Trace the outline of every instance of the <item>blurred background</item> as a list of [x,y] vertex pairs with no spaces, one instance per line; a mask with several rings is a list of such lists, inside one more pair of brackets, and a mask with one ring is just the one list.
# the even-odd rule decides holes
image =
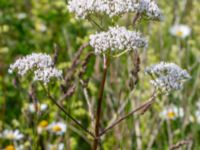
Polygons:
[[[200,117],[197,112],[200,108],[198,101],[200,102],[200,11],[200,0],[172,0],[170,1],[158,1],[158,5],[163,12],[165,17],[163,22],[150,21],[144,18],[139,21],[135,26],[135,30],[140,31],[149,39],[149,47],[138,52],[140,56],[140,70],[138,79],[138,83],[134,86],[133,76],[130,72],[134,69],[134,54],[131,53],[114,60],[111,64],[106,85],[103,106],[102,126],[105,127],[119,115],[127,113],[133,108],[149,98],[154,88],[149,84],[149,77],[144,75],[144,68],[150,65],[161,61],[172,62],[177,64],[188,71],[192,77],[185,85],[181,91],[176,91],[171,94],[160,97],[150,110],[143,115],[136,115],[127,119],[102,138],[101,149],[124,150],[145,149],[160,150],[167,149],[175,144],[181,145],[179,149],[200,149]],[[79,47],[83,44],[89,41],[89,34],[97,32],[97,27],[88,20],[81,20],[75,19],[74,15],[68,12],[67,7],[67,2],[64,0],[0,0],[0,132],[6,129],[14,130],[17,129],[27,137],[20,141],[14,142],[14,145],[23,145],[23,149],[29,149],[34,142],[38,143],[38,150],[42,149],[43,145],[55,145],[64,144],[64,149],[85,150],[90,149],[91,143],[91,138],[84,133],[65,116],[47,97],[41,87],[37,86],[36,91],[37,100],[48,105],[47,109],[42,113],[27,113],[31,102],[30,93],[31,89],[29,80],[8,74],[9,65],[15,61],[18,57],[35,52],[44,52],[54,56],[56,51],[57,60],[56,66],[67,74],[70,67],[73,62]],[[68,82],[75,87],[71,95],[63,101],[63,106],[76,118],[83,123],[85,127],[92,130],[90,115],[88,110],[87,99],[91,102],[93,113],[96,109],[96,101],[101,77],[102,67],[102,59],[99,55],[86,60],[88,54],[93,49],[87,48],[81,53],[80,62],[73,73],[73,78]],[[63,121],[67,126],[67,130],[65,134],[61,136],[44,133],[40,134],[35,131],[42,120],[46,120],[49,124],[56,121]],[[176,119],[168,120],[163,119],[159,114],[163,111],[165,106],[173,105],[183,108],[184,112],[184,116]],[[169,30],[175,24],[184,24],[191,28],[191,33],[187,38],[181,39],[170,34]],[[132,30],[132,20],[135,14],[128,14],[118,19],[116,23]],[[61,95],[59,83],[50,84],[51,93],[58,99]],[[0,148],[3,149],[7,146],[13,143],[8,140],[0,137]],[[87,69],[84,75],[80,77],[84,61],[87,61]]]

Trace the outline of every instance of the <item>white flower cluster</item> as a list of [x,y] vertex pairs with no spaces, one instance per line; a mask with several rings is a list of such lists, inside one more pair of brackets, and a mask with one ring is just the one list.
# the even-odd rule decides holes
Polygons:
[[69,3],[68,7],[69,11],[75,13],[76,15],[76,17],[83,18],[84,18],[88,15],[94,13],[104,13],[110,16],[111,17],[124,14],[125,13],[131,12],[135,12],[146,13],[146,15],[152,18],[156,18],[160,19],[162,15],[162,14],[155,1],[147,0],[140,0],[140,2],[137,2],[137,0],[70,0]]
[[180,67],[173,63],[168,63],[162,62],[160,63],[155,65],[149,66],[151,67],[146,68],[146,73],[150,74],[153,79],[151,82],[154,86],[165,91],[169,91],[181,89],[184,81],[185,79],[189,79],[190,77],[190,76],[187,71],[180,68]]
[[34,75],[34,80],[43,81],[45,84],[49,82],[51,78],[61,78],[62,76],[62,71],[59,70],[53,67],[54,65],[52,58],[49,55],[41,53],[34,53],[18,59],[15,63],[10,65],[9,72],[10,73],[11,73],[16,70],[18,74],[22,76],[26,75],[29,71],[33,71],[35,76]]
[[110,27],[108,31],[107,32],[103,32],[92,35],[90,35],[90,45],[94,48],[96,53],[99,53],[104,52],[109,49],[112,51],[117,50],[115,49],[122,50],[133,50],[138,48],[147,47],[147,42],[146,38],[141,37],[141,35],[139,32],[129,31],[124,27]]
[[50,79],[54,78],[61,79],[62,77],[62,71],[55,68],[46,68],[44,69],[39,69],[34,72],[34,80],[37,81],[44,81],[42,82],[46,83],[50,82]]
[[163,15],[161,11],[158,6],[154,0],[140,0],[139,4],[136,5],[136,10],[141,13],[145,13],[148,17],[152,19],[163,20]]

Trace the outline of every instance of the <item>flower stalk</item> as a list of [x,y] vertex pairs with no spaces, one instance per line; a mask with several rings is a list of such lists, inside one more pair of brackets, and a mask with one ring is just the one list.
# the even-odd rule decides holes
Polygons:
[[98,100],[97,109],[96,116],[95,131],[95,137],[93,145],[93,150],[97,150],[99,141],[99,135],[100,121],[101,115],[102,105],[104,90],[106,79],[107,74],[109,65],[110,63],[110,59],[108,55],[104,60],[105,62],[104,61],[105,66],[104,64],[103,74],[100,87],[99,92]]

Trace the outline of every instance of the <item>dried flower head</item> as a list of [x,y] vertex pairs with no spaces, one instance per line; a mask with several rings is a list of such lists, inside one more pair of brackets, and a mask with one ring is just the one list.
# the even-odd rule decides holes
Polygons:
[[107,32],[103,32],[92,35],[90,35],[90,45],[94,48],[96,53],[100,53],[104,52],[108,50],[114,51],[118,50],[122,51],[123,50],[132,50],[144,47],[147,47],[147,40],[141,36],[142,35],[138,32],[130,31],[125,29],[127,28],[124,27],[110,27],[108,31]]
[[137,12],[144,13],[151,18],[154,18],[161,19],[162,15],[162,14],[155,1],[147,0],[140,0],[139,2],[136,0],[70,0],[69,3],[68,7],[69,11],[75,13],[77,18],[84,18],[88,16],[89,14],[98,13],[102,13],[106,14],[110,17],[116,16],[131,12]]
[[180,117],[180,118],[184,116],[184,113],[183,108],[175,106],[176,105],[170,105],[165,107],[164,107],[162,112],[160,112],[160,117],[167,120],[175,120],[175,119]]
[[21,58],[20,58],[13,64],[11,64],[9,69],[9,73],[12,73],[13,71],[17,71],[18,74],[22,76],[26,75],[29,71],[30,72],[34,73],[34,80],[37,81],[41,81],[45,83],[46,84],[51,81],[49,80],[54,78],[58,79],[61,79],[62,77],[62,71],[55,68],[54,69],[54,64],[52,59],[49,55],[41,53],[34,53]]
[[181,89],[185,80],[190,78],[190,76],[187,71],[180,68],[180,67],[173,63],[168,63],[162,62],[160,63],[155,65],[149,66],[151,67],[146,68],[145,72],[149,74],[152,78],[153,80],[150,81],[151,83],[152,84],[159,89],[163,90],[164,91],[171,92],[169,91]]

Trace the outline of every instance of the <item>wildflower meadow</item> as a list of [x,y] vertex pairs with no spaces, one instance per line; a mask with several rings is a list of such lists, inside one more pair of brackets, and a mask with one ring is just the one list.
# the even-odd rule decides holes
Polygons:
[[200,41],[200,0],[69,0],[0,0],[0,150],[200,150]]

